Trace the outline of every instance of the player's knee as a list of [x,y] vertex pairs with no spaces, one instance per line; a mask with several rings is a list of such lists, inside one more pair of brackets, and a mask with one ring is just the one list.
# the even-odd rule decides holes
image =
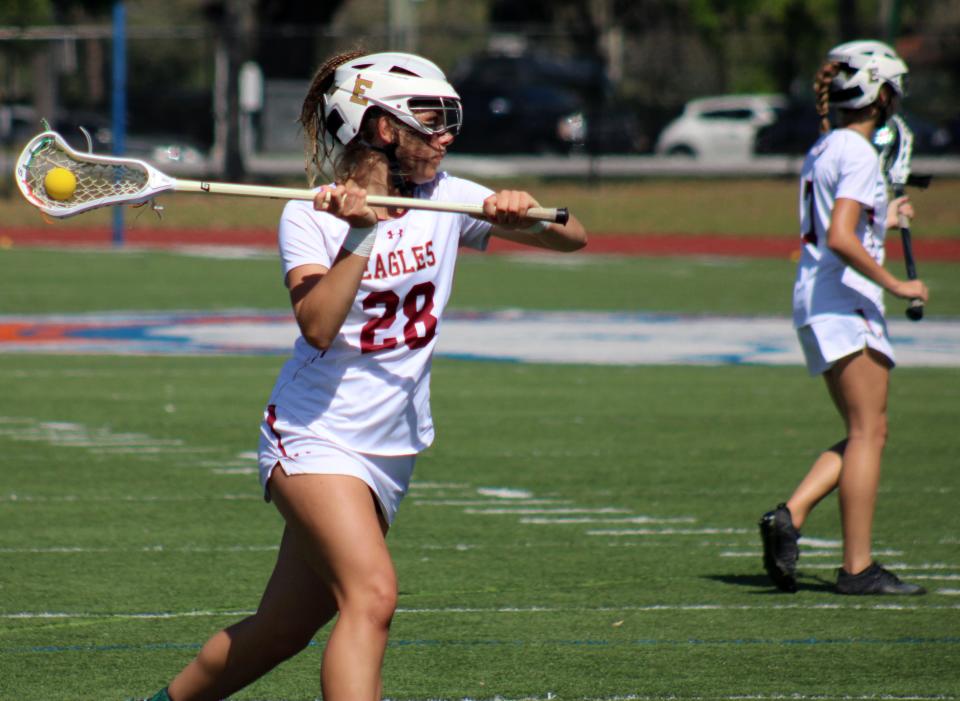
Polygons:
[[886,444],[888,426],[886,414],[884,413],[879,415],[871,417],[867,420],[860,421],[851,427],[849,434],[849,438],[863,440],[882,447]]
[[361,617],[364,621],[376,627],[385,629],[389,627],[396,609],[398,597],[396,579],[391,575],[384,575],[371,578],[350,592],[341,611],[341,615],[352,615]]

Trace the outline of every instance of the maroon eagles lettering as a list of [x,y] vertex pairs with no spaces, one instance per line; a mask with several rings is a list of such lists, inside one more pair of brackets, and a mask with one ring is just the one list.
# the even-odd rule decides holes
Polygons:
[[[422,245],[416,245],[405,249],[401,248],[385,253],[377,253],[370,258],[367,268],[362,279],[367,280],[373,279],[377,280],[409,274],[434,266],[436,262],[432,240]],[[395,237],[388,234],[388,238]]]

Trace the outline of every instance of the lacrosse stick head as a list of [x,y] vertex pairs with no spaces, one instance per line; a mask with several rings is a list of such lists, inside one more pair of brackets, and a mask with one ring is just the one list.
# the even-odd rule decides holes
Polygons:
[[[71,148],[61,135],[53,131],[46,131],[32,138],[20,155],[16,165],[15,178],[24,198],[49,216],[64,218],[97,208],[113,205],[144,203],[161,192],[172,189],[176,182],[145,162],[135,159],[101,156],[78,152]],[[75,188],[68,198],[56,199],[46,192],[44,181],[48,173],[55,168],[67,169],[76,179]]]
[[891,187],[898,190],[902,191],[910,178],[913,137],[912,132],[900,115],[894,115],[889,118],[884,125],[875,132],[873,142],[879,152],[881,167]]

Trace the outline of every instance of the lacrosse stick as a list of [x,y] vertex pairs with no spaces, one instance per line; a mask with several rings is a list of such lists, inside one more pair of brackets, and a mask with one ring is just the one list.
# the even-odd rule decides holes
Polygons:
[[[54,217],[63,218],[105,206],[142,204],[165,192],[185,192],[295,200],[313,200],[317,192],[309,189],[208,182],[172,178],[142,160],[97,155],[77,152],[55,131],[46,131],[37,135],[26,145],[17,161],[15,176],[21,191],[28,201],[45,213]],[[445,202],[414,198],[369,195],[366,200],[372,206],[451,212],[483,217],[483,206],[479,204]],[[525,213],[528,219],[565,224],[569,217],[567,208],[531,208]],[[54,189],[47,175],[56,168],[56,175],[66,179],[67,187]],[[60,170],[70,171],[65,176]]]
[[[874,143],[880,151],[881,164],[895,197],[903,196],[906,184],[927,188],[931,177],[911,175],[911,165],[913,134],[901,116],[891,116],[882,128],[877,130],[874,137]],[[905,266],[908,279],[912,280],[917,279],[916,267],[913,252],[909,218],[900,215],[899,222]],[[918,321],[923,318],[924,308],[922,300],[913,298],[906,310],[906,316],[913,321]]]

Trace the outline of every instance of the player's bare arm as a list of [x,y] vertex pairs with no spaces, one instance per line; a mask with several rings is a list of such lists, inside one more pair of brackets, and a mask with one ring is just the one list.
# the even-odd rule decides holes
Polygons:
[[494,223],[491,235],[527,245],[551,250],[568,252],[583,248],[587,242],[586,230],[576,217],[571,214],[566,224],[540,222],[526,218],[525,213],[531,208],[541,206],[528,192],[513,190],[504,190],[485,198],[483,205],[485,218]]
[[831,221],[828,233],[828,247],[847,264],[897,297],[906,298],[918,298],[926,301],[928,294],[925,284],[918,280],[906,281],[899,279],[874,260],[863,246],[855,233],[855,228],[861,213],[861,204],[855,200],[844,198],[838,198],[831,216]]
[[366,202],[366,191],[352,183],[320,188],[314,200],[314,208],[334,215],[350,224],[351,230],[331,268],[320,265],[305,265],[292,269],[286,279],[296,320],[305,339],[318,349],[325,350],[335,338],[348,314],[367,265],[369,251],[364,246],[372,246],[376,231],[377,215]]

